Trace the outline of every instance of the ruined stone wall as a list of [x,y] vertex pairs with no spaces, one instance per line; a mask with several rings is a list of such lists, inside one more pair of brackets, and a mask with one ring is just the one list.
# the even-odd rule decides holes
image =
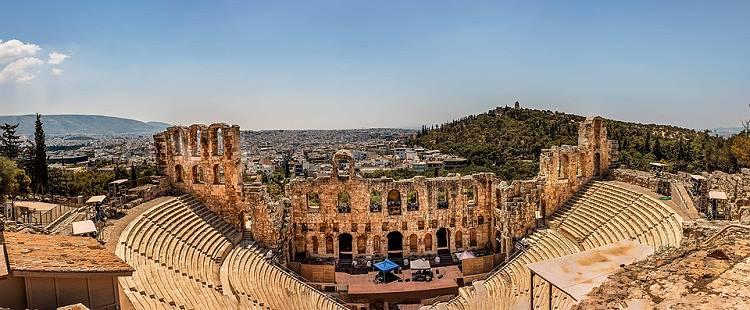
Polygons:
[[276,200],[270,197],[265,188],[259,184],[253,185],[246,185],[244,189],[244,193],[247,216],[250,221],[250,229],[253,240],[261,243],[265,248],[277,250],[280,254],[288,251],[285,242],[287,239],[289,223],[285,211],[289,200]]
[[[339,235],[348,234],[352,236],[353,256],[370,255],[387,255],[387,235],[391,232],[400,232],[403,239],[403,256],[437,254],[438,243],[437,230],[447,228],[448,246],[451,252],[460,250],[490,247],[492,238],[491,226],[492,210],[496,204],[492,188],[494,174],[475,174],[477,175],[434,178],[416,177],[412,179],[396,181],[387,178],[368,179],[357,176],[347,177],[335,176],[293,181],[288,187],[287,194],[291,201],[295,251],[299,253],[303,247],[308,257],[339,257]],[[390,191],[397,191],[401,198],[401,212],[397,215],[390,215],[387,200]],[[343,213],[338,211],[339,193],[349,193],[351,213]],[[410,211],[407,205],[407,196],[410,191],[417,191],[418,210]],[[380,193],[381,211],[371,211],[371,195],[374,191]],[[320,208],[308,207],[308,197],[309,193],[316,193],[320,200]],[[446,208],[438,208],[438,194],[441,190],[445,192],[448,204]],[[411,250],[411,238],[417,239],[417,250]],[[473,190],[475,194],[472,202],[466,192]],[[365,245],[364,250],[358,245],[361,239]],[[331,240],[333,248],[328,250]]]
[[197,124],[188,127],[180,126],[169,127],[166,131],[155,135],[154,139],[156,147],[157,164],[160,172],[168,177],[176,189],[193,194],[203,201],[208,208],[229,223],[239,226],[243,217],[242,176],[239,126],[231,126],[224,124],[213,124],[208,126]]
[[524,236],[536,226],[536,211],[540,210],[540,206],[543,186],[544,183],[537,179],[521,181],[517,180],[509,183],[503,182],[497,185],[498,204],[495,213],[494,225],[495,229],[495,251],[499,253],[504,253],[508,258],[513,250],[513,241]]
[[[642,171],[627,169],[619,168],[621,169],[614,169],[610,174],[612,179],[620,182],[627,183],[649,189],[650,190],[656,192],[658,188],[659,180],[653,173]],[[666,178],[675,177],[675,176],[667,174]]]
[[715,171],[710,174],[703,174],[708,178],[707,182],[709,191],[722,191],[726,193],[728,199],[726,203],[730,213],[731,219],[736,220],[740,219],[740,214],[744,206],[745,207],[750,206],[750,169],[743,169],[742,173],[730,174],[719,171]]

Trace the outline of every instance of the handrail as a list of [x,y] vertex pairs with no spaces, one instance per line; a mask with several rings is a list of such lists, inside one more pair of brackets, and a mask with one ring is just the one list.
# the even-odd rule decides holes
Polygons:
[[718,231],[713,235],[704,241],[703,245],[707,245],[723,233],[728,230],[732,228],[736,228],[744,230],[750,231],[750,225],[733,224],[729,224]]

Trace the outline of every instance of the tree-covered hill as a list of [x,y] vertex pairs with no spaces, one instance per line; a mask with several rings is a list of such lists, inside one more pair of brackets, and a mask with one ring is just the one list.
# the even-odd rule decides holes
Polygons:
[[[577,123],[585,119],[583,116],[543,110],[503,107],[429,128],[425,126],[408,144],[418,145],[467,158],[472,166],[480,170],[490,170],[507,179],[530,178],[538,173],[538,158],[542,149],[561,144],[575,145],[577,141]],[[707,132],[699,132],[694,130],[665,125],[629,123],[613,120],[607,120],[609,138],[620,141],[620,161],[623,165],[637,169],[648,169],[649,162],[660,161],[671,164],[671,169],[694,172],[709,170],[721,170],[734,173],[738,168],[737,162],[730,150],[731,140],[711,135]]]

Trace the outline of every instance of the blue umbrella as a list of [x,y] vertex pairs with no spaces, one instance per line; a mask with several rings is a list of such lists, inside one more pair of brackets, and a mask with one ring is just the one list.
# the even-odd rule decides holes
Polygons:
[[374,264],[374,267],[378,270],[385,273],[400,268],[398,267],[400,266],[393,262],[388,259],[385,259],[385,260],[378,263]]

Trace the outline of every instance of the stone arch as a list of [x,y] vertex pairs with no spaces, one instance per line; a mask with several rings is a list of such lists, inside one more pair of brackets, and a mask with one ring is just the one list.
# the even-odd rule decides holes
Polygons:
[[479,215],[478,218],[478,225],[483,225],[484,223],[484,217],[481,215]]
[[387,199],[387,203],[389,215],[400,215],[402,206],[401,200],[401,196],[399,191],[395,189],[393,189],[388,192]]
[[407,196],[407,211],[418,211],[419,209],[419,201],[418,192],[414,189],[412,189],[408,191]]
[[427,233],[423,238],[424,247],[425,251],[433,251],[433,247],[432,236],[430,233]]
[[446,209],[449,207],[448,203],[447,194],[446,190],[441,187],[437,189],[436,201],[437,199],[437,208],[440,209]]
[[403,257],[403,236],[400,232],[396,231],[389,232],[386,237],[387,239],[387,245],[388,257],[396,259]]
[[341,177],[350,179],[354,177],[355,171],[355,165],[353,155],[351,151],[345,150],[338,150],[332,157],[332,173],[335,178]]
[[373,190],[370,194],[370,212],[381,212],[382,208],[382,199],[381,195],[379,191]]
[[367,251],[366,246],[367,248],[367,239],[365,235],[360,235],[357,239],[357,254],[360,255],[365,255]]
[[191,152],[193,157],[200,157],[202,154],[202,137],[203,129],[198,125],[194,125],[190,127],[190,132]]
[[375,253],[375,254],[379,254],[381,251],[381,237],[377,235],[376,234],[373,238],[373,249]]
[[409,236],[409,249],[410,253],[416,253],[418,250],[418,238],[416,234],[413,234]]
[[316,192],[308,192],[306,196],[306,198],[307,206],[308,210],[319,210],[320,208],[320,201],[319,194]]
[[476,205],[477,189],[477,187],[472,185],[473,186],[468,186],[464,191],[464,196],[466,200],[466,202],[468,206],[472,206]]
[[463,248],[463,236],[461,231],[456,231],[454,239],[455,239],[455,245],[456,249],[460,249]]
[[343,191],[338,194],[337,201],[337,209],[339,213],[350,213],[351,211],[350,195],[347,192]]
[[175,155],[181,155],[182,153],[182,137],[181,132],[178,127],[172,134],[173,146]]
[[559,161],[559,165],[558,174],[559,178],[564,179],[569,177],[569,156],[566,154],[561,154]]
[[204,181],[204,176],[202,167],[199,165],[195,165],[192,170],[193,182],[193,183],[202,184]]
[[478,243],[477,238],[477,233],[476,229],[471,229],[470,232],[470,241],[469,246],[472,247],[476,247]]
[[174,170],[175,168],[175,182],[178,183],[183,182],[183,171],[182,166],[178,164],[179,165],[175,165]]
[[450,237],[448,229],[443,227],[443,228],[438,229],[436,233],[437,241],[437,247],[439,251],[442,250],[449,250],[449,241]]
[[329,235],[328,235],[325,240],[325,246],[326,254],[334,254],[334,248],[333,237]]
[[317,236],[313,236],[311,239],[312,247],[312,253],[317,254],[319,253],[318,248],[319,247],[318,238]]
[[212,137],[211,141],[212,149],[212,154],[216,156],[223,156],[225,149],[225,131],[223,127],[219,127],[212,130]]
[[300,257],[300,256],[304,257],[306,252],[306,242],[304,237],[302,236],[296,236],[294,240],[294,244],[295,254],[296,257]]
[[347,233],[343,233],[338,236],[339,245],[339,258],[344,258],[344,259],[348,258],[351,259],[352,257],[352,247],[353,239],[352,235],[351,235]]
[[216,164],[213,169],[214,177],[214,183],[217,184],[224,184],[225,182],[224,167],[220,164]]

